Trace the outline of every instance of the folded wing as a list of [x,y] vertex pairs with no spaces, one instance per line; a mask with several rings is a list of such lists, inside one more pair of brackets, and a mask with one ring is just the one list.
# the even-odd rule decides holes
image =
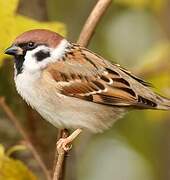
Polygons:
[[78,45],[74,45],[71,50],[67,53],[63,59],[52,65],[49,64],[48,71],[56,82],[60,90],[63,95],[70,96],[84,100],[107,105],[112,106],[132,106],[138,108],[157,108],[160,96],[156,94],[149,88],[149,84],[141,79],[138,78],[126,70],[117,65],[111,63],[96,54],[93,53],[85,48],[79,47]]

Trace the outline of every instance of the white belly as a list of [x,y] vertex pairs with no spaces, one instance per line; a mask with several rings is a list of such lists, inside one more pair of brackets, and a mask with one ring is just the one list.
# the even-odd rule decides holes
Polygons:
[[86,101],[75,98],[69,97],[62,95],[57,92],[56,88],[49,84],[47,86],[40,80],[41,78],[39,74],[35,76],[36,78],[31,77],[30,74],[23,73],[18,75],[15,79],[16,87],[19,94],[24,98],[26,102],[39,112],[42,117],[57,127],[74,128],[84,128],[88,129],[93,132],[100,132],[109,127],[113,124],[113,122],[125,111],[121,108],[115,108]]

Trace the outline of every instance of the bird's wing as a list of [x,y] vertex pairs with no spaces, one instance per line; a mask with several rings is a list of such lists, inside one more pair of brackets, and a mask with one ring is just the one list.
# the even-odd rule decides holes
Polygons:
[[157,106],[156,102],[154,100],[154,96],[155,94],[151,91],[146,82],[136,77],[126,70],[117,65],[111,63],[107,61],[101,57],[85,48],[74,45],[74,49],[73,49],[65,55],[65,57],[54,64],[49,65],[47,70],[55,81],[59,89],[60,89],[60,93],[65,95],[70,96],[84,100],[107,105],[114,106],[135,106],[141,108],[153,108]]

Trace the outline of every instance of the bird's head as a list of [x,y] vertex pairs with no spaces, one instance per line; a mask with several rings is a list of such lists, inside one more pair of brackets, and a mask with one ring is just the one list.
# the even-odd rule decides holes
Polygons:
[[22,73],[23,70],[26,70],[32,72],[45,68],[48,64],[56,61],[63,57],[65,53],[65,51],[69,45],[68,41],[58,34],[52,31],[43,29],[37,29],[33,30],[27,31],[20,35],[16,38],[11,46],[5,50],[5,54],[11,55],[15,57],[15,68],[18,74]]

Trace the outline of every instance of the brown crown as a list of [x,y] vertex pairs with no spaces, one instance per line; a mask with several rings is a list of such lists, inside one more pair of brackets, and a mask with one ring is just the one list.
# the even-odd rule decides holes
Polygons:
[[33,29],[35,30],[30,30],[25,32],[17,37],[14,42],[14,44],[25,43],[29,42],[33,42],[41,44],[46,44],[50,47],[56,47],[60,42],[63,38],[63,37],[56,33],[52,31],[44,29]]

